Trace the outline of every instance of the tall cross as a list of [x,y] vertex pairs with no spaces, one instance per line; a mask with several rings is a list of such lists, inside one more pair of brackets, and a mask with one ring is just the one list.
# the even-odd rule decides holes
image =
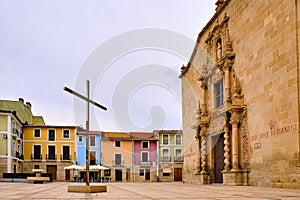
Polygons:
[[87,112],[86,131],[86,186],[89,186],[90,181],[89,172],[90,159],[89,146],[90,135],[89,130],[89,105],[90,103],[94,105],[99,108],[104,109],[102,110],[107,110],[107,108],[94,101],[90,99],[90,84],[89,80],[86,80],[86,89],[87,95],[86,97],[70,89],[71,88],[64,87],[64,90],[70,93],[75,96],[79,97],[81,99],[85,100],[87,103]]

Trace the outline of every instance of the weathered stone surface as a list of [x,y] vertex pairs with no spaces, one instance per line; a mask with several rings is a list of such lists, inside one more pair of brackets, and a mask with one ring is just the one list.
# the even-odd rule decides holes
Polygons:
[[[238,120],[235,140],[239,143],[232,142],[233,124],[229,124],[229,139],[231,146],[227,156],[230,157],[230,168],[234,167],[234,163],[239,163],[237,167],[243,170],[249,170],[248,179],[248,185],[273,187],[300,188],[300,156],[299,147],[300,143],[299,132],[300,99],[299,82],[300,78],[299,61],[300,10],[293,1],[259,1],[245,0],[239,1],[227,0],[218,9],[216,14],[200,33],[197,40],[199,45],[195,50],[194,56],[187,65],[181,76],[182,80],[183,136],[185,154],[183,176],[184,182],[200,183],[199,175],[195,175],[195,168],[197,159],[201,159],[197,153],[196,138],[197,130],[191,128],[197,124],[201,125],[201,116],[199,120],[196,113],[203,98],[199,81],[199,77],[203,77],[207,85],[205,102],[209,119],[207,126],[208,130],[206,134],[206,161],[208,176],[214,183],[215,177],[215,166],[213,137],[224,132],[216,115],[225,114],[225,121],[229,122]],[[216,108],[215,83],[223,78],[224,94],[224,105],[220,108]],[[237,185],[243,178],[239,174],[223,173],[223,183],[237,179],[233,184]],[[233,120],[234,105],[241,109]],[[217,43],[221,41],[222,47],[222,53],[217,52],[219,48]]]

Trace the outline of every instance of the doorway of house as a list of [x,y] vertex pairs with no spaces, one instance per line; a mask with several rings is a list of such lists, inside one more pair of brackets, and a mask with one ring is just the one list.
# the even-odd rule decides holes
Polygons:
[[182,168],[174,168],[174,181],[182,181]]
[[150,180],[150,169],[145,169],[145,180]]
[[224,135],[223,133],[214,137],[213,138],[213,143],[215,144],[213,148],[214,164],[214,183],[223,183],[223,176],[222,172],[224,169]]
[[130,172],[130,168],[126,168],[126,180],[127,182],[131,181],[130,178],[131,180]]
[[48,175],[49,173],[52,177],[52,180],[56,180],[57,178],[57,166],[55,165],[48,165],[46,166],[47,172]]
[[115,169],[115,181],[122,181],[122,169]]
[[70,180],[70,170],[65,170],[65,180]]

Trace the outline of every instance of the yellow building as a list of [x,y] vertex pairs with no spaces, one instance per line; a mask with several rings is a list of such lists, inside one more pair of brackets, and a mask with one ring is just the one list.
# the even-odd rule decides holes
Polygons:
[[24,137],[24,173],[31,173],[33,169],[44,169],[47,173],[52,175],[53,180],[70,180],[70,171],[64,169],[64,167],[74,164],[76,156],[75,154],[76,150],[75,138],[76,126],[61,126],[31,125],[27,125],[23,127]]
[[101,147],[102,159],[101,164],[111,169],[111,181],[132,181],[132,176],[133,178],[132,171],[133,173],[132,164],[132,157],[133,143],[131,138],[128,133],[116,132],[106,132],[102,133],[101,140]]

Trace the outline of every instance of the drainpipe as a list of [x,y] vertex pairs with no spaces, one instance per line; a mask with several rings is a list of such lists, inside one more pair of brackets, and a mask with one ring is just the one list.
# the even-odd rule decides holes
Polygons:
[[134,181],[134,173],[135,175],[134,170],[134,142],[132,139],[132,171],[131,169],[132,173],[132,177],[131,175],[132,179],[131,177],[133,183]]
[[7,124],[7,145],[8,143],[7,150],[7,172],[10,173],[11,173],[12,164],[11,159],[12,145],[11,147],[12,141],[12,128],[11,130],[12,122],[11,117],[12,116],[8,115]]
[[160,165],[159,160],[160,153],[159,144],[159,139],[157,142],[157,149],[156,147],[157,151],[156,149],[157,153],[157,159],[156,157],[157,168],[157,181],[158,183],[160,178],[159,175],[160,174],[159,171],[160,171],[159,166]]

